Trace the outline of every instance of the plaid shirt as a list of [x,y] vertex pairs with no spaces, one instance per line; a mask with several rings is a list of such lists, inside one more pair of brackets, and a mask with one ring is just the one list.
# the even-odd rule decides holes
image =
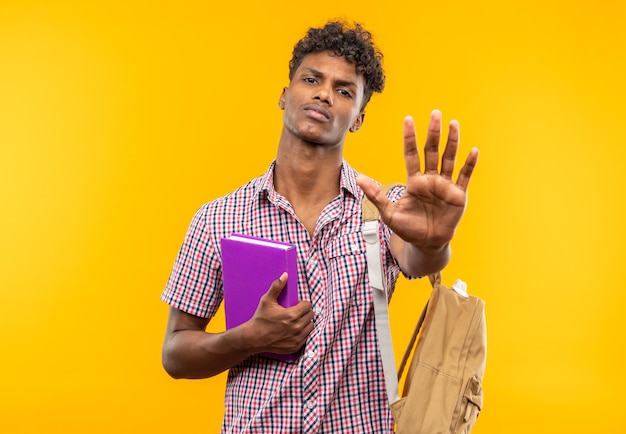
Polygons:
[[[326,206],[318,220],[312,237],[298,220],[290,203],[273,189],[273,163],[265,174],[228,195],[204,205],[194,216],[161,299],[172,306],[195,316],[211,318],[219,308],[223,297],[221,266],[220,239],[234,232],[253,235],[291,243],[297,246],[299,298],[311,302],[315,315],[315,325],[297,362],[292,364],[257,355],[230,369],[226,386],[225,409],[222,433],[392,433],[394,424],[388,406],[384,377],[374,321],[371,291],[367,274],[365,243],[361,231],[361,201],[363,194],[355,181],[356,173],[344,160],[341,171],[340,194]],[[389,298],[393,290],[400,270],[389,251],[390,229],[383,225],[381,229],[382,248]],[[390,197],[394,201],[402,191],[394,188]]]

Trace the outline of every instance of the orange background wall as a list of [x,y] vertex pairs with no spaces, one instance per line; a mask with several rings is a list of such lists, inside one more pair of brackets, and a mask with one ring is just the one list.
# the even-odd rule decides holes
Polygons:
[[[458,119],[462,126],[462,153],[477,145],[483,152],[470,191],[470,206],[453,245],[454,257],[444,276],[448,283],[461,276],[487,303],[489,343],[485,409],[474,432],[481,434],[614,432],[620,429],[624,379],[625,230],[623,165],[626,159],[624,132],[626,10],[624,1],[459,1],[422,2],[386,1],[251,2],[159,1],[112,1],[107,2],[6,0],[0,1],[0,295],[0,432],[118,433],[188,431],[217,432],[221,421],[224,375],[204,381],[174,381],[160,367],[160,349],[168,308],[158,300],[192,214],[202,203],[227,192],[264,171],[274,156],[282,119],[276,102],[287,79],[287,64],[293,44],[310,27],[337,16],[361,21],[372,31],[386,56],[387,90],[372,100],[363,129],[348,139],[345,155],[354,167],[385,183],[403,179],[402,118],[413,114],[423,140],[430,110],[440,108],[446,120]],[[390,309],[397,351],[401,351],[428,290],[426,282],[402,283]],[[210,329],[221,330],[224,320],[218,317]]]

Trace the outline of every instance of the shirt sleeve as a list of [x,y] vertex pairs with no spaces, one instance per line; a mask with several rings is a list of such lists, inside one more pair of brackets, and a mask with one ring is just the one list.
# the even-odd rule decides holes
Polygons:
[[215,239],[211,232],[209,222],[209,208],[206,204],[196,213],[191,222],[167,283],[166,287],[161,296],[161,300],[173,307],[195,316],[206,318],[212,318],[217,311],[223,298],[223,293],[221,271],[221,259],[220,252]]

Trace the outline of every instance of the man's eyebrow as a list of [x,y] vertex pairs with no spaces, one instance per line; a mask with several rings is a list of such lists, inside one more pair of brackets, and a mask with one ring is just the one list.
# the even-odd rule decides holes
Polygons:
[[[335,81],[335,83],[340,86],[353,87],[358,87],[356,83],[350,80],[339,79]],[[323,77],[324,73],[311,67],[306,67],[305,70],[309,73],[316,77]]]
[[352,87],[357,88],[357,84],[355,82],[348,80],[343,80],[339,79],[341,80],[336,80],[336,82],[339,86]]
[[324,74],[322,72],[311,67],[306,67],[305,70],[309,73],[317,77],[322,77]]

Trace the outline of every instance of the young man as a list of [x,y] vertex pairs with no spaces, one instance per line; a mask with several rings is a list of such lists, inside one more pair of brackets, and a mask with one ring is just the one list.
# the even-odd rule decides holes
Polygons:
[[[404,133],[407,188],[396,188],[386,197],[375,182],[356,173],[342,157],[345,134],[358,131],[365,118],[364,108],[373,92],[381,92],[384,86],[382,57],[372,42],[370,32],[333,21],[322,28],[311,29],[295,47],[290,65],[289,86],[283,89],[278,106],[285,112],[276,158],[266,173],[230,194],[206,204],[195,214],[162,298],[171,306],[163,350],[163,366],[175,378],[206,378],[229,369],[222,433],[392,433],[394,423],[389,411],[375,327],[371,292],[367,275],[365,244],[361,231],[361,202],[364,192],[380,210],[383,222],[381,236],[389,298],[401,271],[408,276],[420,276],[436,272],[447,264],[450,252],[449,243],[465,209],[468,183],[479,153],[472,149],[455,183],[452,179],[459,136],[459,124],[451,121],[447,144],[438,171],[441,116],[436,110],[431,116],[422,173],[412,118],[405,119]],[[205,328],[222,301],[220,239],[234,232],[248,234],[295,244],[298,252],[298,276],[277,276],[250,321],[222,333],[205,333]],[[290,308],[282,308],[276,301],[287,279],[298,279],[300,303]],[[262,352],[288,353],[303,349],[299,360],[292,364],[258,355]]]

